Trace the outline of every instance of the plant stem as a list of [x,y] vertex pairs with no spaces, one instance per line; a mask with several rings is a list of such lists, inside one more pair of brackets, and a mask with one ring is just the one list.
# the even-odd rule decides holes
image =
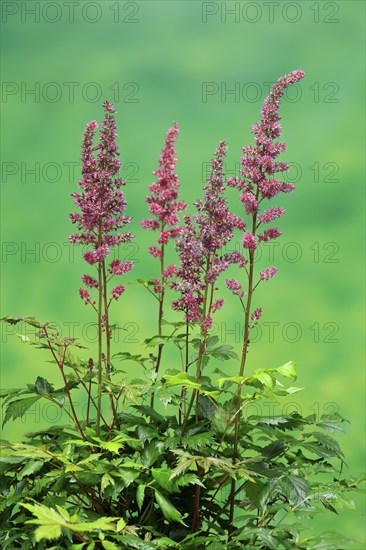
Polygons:
[[83,431],[78,418],[75,410],[74,405],[67,380],[64,371],[64,360],[67,347],[64,348],[64,351],[62,357],[60,351],[60,358],[57,358],[56,354],[49,338],[48,332],[45,324],[43,330],[47,340],[49,348],[58,366],[62,376],[72,413],[72,415],[78,430],[84,441],[88,441]]
[[[250,248],[249,253],[248,291],[245,309],[244,334],[244,339],[240,364],[239,377],[243,376],[248,350],[249,342],[250,320],[251,303],[253,294],[254,258],[255,251]],[[237,392],[235,425],[233,455],[233,463],[235,466],[238,456],[238,445],[240,425],[240,420],[241,396],[242,386],[239,384]],[[233,525],[235,505],[235,479],[232,479],[231,484],[230,504],[229,523],[229,541],[233,530]],[[257,212],[254,212],[252,216],[252,233],[255,237],[257,226]],[[259,193],[259,189],[257,189],[256,200],[258,200]]]
[[[205,349],[206,341],[206,335],[204,334],[201,340],[200,344],[199,353],[197,361],[196,373],[195,378],[195,382],[198,383],[200,379],[201,375],[201,369],[202,361]],[[210,258],[207,258],[206,266],[205,279],[205,286],[202,316],[204,320],[206,317],[206,310],[208,290],[208,284],[207,277],[208,271],[210,264]],[[198,393],[197,389],[194,389],[191,398],[182,428],[182,435],[186,425],[196,397],[198,398]],[[196,411],[196,424],[198,420],[197,417],[197,408]]]
[[[162,291],[159,296],[158,324],[158,336],[161,337],[162,335],[163,308],[165,295],[164,288],[162,288]],[[156,364],[155,369],[155,382],[157,378],[160,366],[162,355],[163,345],[161,342],[158,346],[158,352]],[[161,285],[163,286],[163,273],[165,268],[164,264],[164,260],[165,250],[164,244],[162,244],[160,251],[160,263]],[[155,394],[154,391],[151,396],[151,400],[150,405],[152,409],[154,406]],[[164,230],[164,224],[162,224],[161,232]]]
[[[98,262],[98,281],[99,285],[98,290],[98,379],[97,402],[96,432],[96,436],[99,436],[100,430],[101,410],[102,406],[102,340],[102,316],[103,294],[103,288],[102,267],[100,262]],[[101,239],[101,228],[99,231],[99,243]]]
[[[110,379],[111,353],[111,334],[109,324],[109,305],[107,295],[107,278],[106,271],[105,262],[104,259],[102,265],[103,287],[104,313],[105,320],[106,340],[106,376],[109,381]],[[120,429],[120,423],[117,414],[114,402],[114,398],[113,394],[109,394],[111,415],[113,419],[111,426],[112,429],[114,422],[116,425],[117,429]]]

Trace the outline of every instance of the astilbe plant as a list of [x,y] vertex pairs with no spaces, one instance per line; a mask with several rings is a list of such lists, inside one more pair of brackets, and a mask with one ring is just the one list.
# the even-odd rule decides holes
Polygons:
[[[137,280],[157,302],[157,334],[145,340],[144,348],[134,355],[124,350],[112,350],[112,332],[119,327],[111,321],[110,308],[126,290],[119,280],[134,266],[118,257],[119,246],[134,237],[123,229],[131,222],[122,190],[114,109],[107,101],[99,139],[96,143],[97,122],[88,123],[83,137],[81,190],[73,195],[78,211],[70,216],[78,231],[69,237],[72,243],[85,245],[84,257],[89,267],[79,294],[96,316],[98,330],[97,357],[80,358],[74,349],[84,347],[72,338],[63,338],[51,323],[42,323],[31,317],[2,319],[13,325],[24,323],[35,328],[34,338],[20,337],[33,346],[48,351],[60,374],[60,387],[38,375],[34,385],[3,391],[4,423],[23,417],[41,399],[61,408],[65,422],[26,434],[26,442],[15,444],[3,440],[0,466],[2,494],[0,540],[2,549],[150,549],[159,548],[228,550],[245,548],[278,549],[344,549],[352,543],[334,532],[311,534],[302,521],[321,511],[356,508],[349,492],[358,490],[364,478],[343,478],[344,456],[337,441],[326,432],[341,432],[344,419],[338,414],[304,416],[297,412],[279,415],[259,414],[261,401],[272,402],[300,390],[292,386],[286,389],[281,379],[296,380],[295,365],[290,361],[279,367],[267,366],[246,372],[251,332],[262,317],[262,305],[257,299],[257,287],[278,273],[275,265],[256,270],[255,253],[261,244],[282,235],[272,223],[285,213],[282,207],[268,204],[276,197],[295,188],[275,175],[287,172],[288,165],[276,159],[286,146],[280,140],[279,107],[286,88],[304,77],[303,71],[294,71],[275,83],[264,103],[259,123],[252,127],[256,145],[244,147],[240,174],[228,180],[225,176],[226,141],[218,144],[204,191],[191,214],[181,214],[188,206],[179,196],[175,143],[179,132],[176,122],[167,132],[157,171],[146,198],[151,216],[141,224],[158,236],[148,251],[157,261],[149,278]],[[232,295],[238,303],[244,332],[240,357],[231,346],[221,343],[211,332],[214,317]],[[238,213],[231,212],[227,198],[230,187],[240,191]],[[164,347],[176,348],[176,363],[164,365]],[[227,252],[228,246],[239,233],[243,252]],[[80,414],[75,402],[85,393],[85,415]],[[219,368],[217,361],[227,361],[226,373]],[[126,365],[127,377],[118,368],[120,361]],[[176,264],[166,262],[175,250]],[[258,414],[246,413],[253,406]]]

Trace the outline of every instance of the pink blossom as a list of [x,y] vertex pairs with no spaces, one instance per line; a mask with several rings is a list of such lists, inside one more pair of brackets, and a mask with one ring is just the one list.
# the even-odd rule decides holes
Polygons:
[[275,267],[270,267],[260,272],[260,279],[263,280],[268,280],[272,278],[278,271],[279,270]]
[[[179,217],[177,213],[183,211],[187,206],[186,202],[178,200],[178,192],[179,186],[178,177],[175,172],[176,160],[175,142],[179,131],[178,124],[174,123],[173,127],[168,130],[159,161],[159,168],[154,171],[157,181],[149,185],[150,194],[145,198],[149,206],[149,212],[158,219],[146,219],[141,222],[141,226],[146,229],[154,230],[160,230],[160,234],[157,243],[163,246],[171,239],[175,238],[175,234],[173,230],[169,231],[165,230],[165,225],[174,228],[179,222]],[[159,256],[153,253],[154,258]]]
[[247,191],[240,195],[240,199],[243,203],[247,214],[255,213],[258,209],[258,202],[254,195],[250,192]]
[[269,240],[273,240],[279,237],[282,233],[278,229],[274,228],[269,228],[271,229],[266,229],[263,233],[258,235],[258,239],[259,241],[268,242]]
[[154,286],[153,288],[155,293],[157,294],[161,294],[165,292],[165,288],[163,285],[161,280],[157,278],[153,279]]
[[263,212],[259,217],[259,221],[262,223],[268,223],[278,218],[284,214],[285,214],[285,210],[283,208],[277,207],[273,207]]
[[[129,243],[133,237],[130,233],[123,233],[119,232],[124,226],[130,223],[131,218],[124,214],[126,203],[122,190],[125,184],[118,175],[121,163],[116,143],[117,138],[115,118],[114,116],[115,110],[112,104],[104,102],[103,106],[105,113],[100,132],[98,144],[94,144],[98,125],[96,121],[92,121],[87,124],[83,138],[81,159],[82,163],[82,177],[79,181],[81,192],[72,194],[78,212],[70,214],[70,219],[76,226],[78,231],[69,236],[69,241],[76,244],[86,245],[91,248],[84,253],[84,259],[91,265],[103,263],[110,252],[110,248],[121,243]],[[91,288],[98,288],[99,282],[89,275],[83,275],[83,282]],[[90,300],[85,294],[82,298]]]
[[133,269],[133,263],[131,262],[122,262],[121,260],[117,259],[111,262],[109,270],[112,274],[116,275],[120,275],[124,274]]
[[213,322],[213,321],[210,315],[208,315],[204,320],[201,325],[201,330],[203,334],[205,334],[212,328]]
[[176,266],[174,265],[170,265],[163,271],[162,276],[164,278],[169,278],[173,276],[176,272]]
[[80,288],[79,291],[80,298],[84,300],[86,305],[91,304],[95,304],[95,302],[92,302],[90,294],[86,289]]
[[149,252],[152,256],[156,258],[161,257],[161,250],[154,246],[150,246],[152,247],[149,247]]
[[151,230],[155,230],[159,228],[159,224],[157,221],[150,219],[146,219],[140,222],[141,226],[145,229]]
[[251,318],[254,323],[258,322],[262,315],[262,308],[256,308],[251,315]]
[[112,289],[111,294],[113,299],[118,300],[125,290],[125,287],[122,285],[117,285]]
[[242,289],[243,288],[241,284],[236,280],[234,279],[229,279],[231,280],[226,280],[226,285],[228,289],[232,292],[232,294],[242,297],[246,294],[245,293]]
[[223,299],[219,299],[213,303],[211,307],[211,312],[214,313],[223,307],[224,303],[224,301]]
[[242,240],[243,247],[250,250],[253,250],[257,248],[257,243],[255,238],[253,234],[249,232],[245,232],[243,235]]
[[98,288],[99,286],[99,284],[97,280],[93,277],[87,274],[85,274],[84,276],[83,274],[82,280],[86,285],[87,286],[91,288]]

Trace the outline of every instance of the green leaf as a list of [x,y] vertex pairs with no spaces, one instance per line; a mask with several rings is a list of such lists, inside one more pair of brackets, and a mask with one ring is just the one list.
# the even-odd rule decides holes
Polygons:
[[105,473],[102,478],[101,483],[101,491],[103,495],[104,490],[110,485],[115,485],[115,480],[107,473]]
[[142,484],[138,486],[136,493],[136,499],[138,506],[139,510],[141,511],[145,496],[145,485]]
[[43,539],[50,540],[59,538],[61,535],[61,525],[55,524],[48,524],[50,525],[45,525],[37,527],[35,531],[35,538],[36,542],[40,542]]
[[157,440],[153,440],[146,445],[143,450],[142,457],[142,462],[144,466],[149,467],[153,465],[161,455],[164,448],[164,443]]
[[39,395],[46,396],[47,396],[54,391],[52,385],[45,378],[38,376],[35,383],[35,387],[36,391]]
[[174,486],[170,478],[173,472],[173,471],[168,468],[152,468],[151,472],[153,478],[158,484],[162,488],[169,493],[178,492]]
[[169,500],[158,491],[159,490],[154,489],[156,501],[164,516],[168,520],[178,522],[186,526],[184,522],[181,514]]
[[340,447],[338,442],[335,439],[328,435],[324,434],[320,432],[314,432],[310,435],[313,437],[318,441],[318,443],[333,453],[334,453],[334,456],[339,456],[337,457],[344,456],[344,455]]
[[298,506],[307,496],[310,489],[309,483],[303,478],[293,475],[287,475],[283,477],[278,479],[277,482],[278,487],[283,495],[287,498],[288,501],[293,507],[294,505]]
[[102,545],[105,550],[119,550],[119,545],[118,547],[115,543],[108,541],[104,540],[103,542],[102,540]]
[[235,376],[233,377],[227,377],[219,378],[217,381],[218,384],[220,388],[227,382],[234,383],[240,385],[244,384],[245,382],[248,378],[243,376]]
[[169,386],[184,386],[190,388],[199,389],[201,386],[189,377],[187,373],[185,372],[181,372],[175,375],[164,375],[163,380],[165,380]]
[[291,361],[275,369],[274,370],[278,372],[284,376],[290,378],[296,381],[297,375],[295,364],[293,361]]
[[23,417],[29,408],[37,402],[40,398],[40,396],[36,396],[34,397],[30,397],[13,401],[8,404],[6,408],[6,413],[3,422],[3,427],[10,419],[14,420],[20,417]]
[[270,389],[274,388],[276,383],[276,380],[273,374],[268,370],[257,370],[252,376],[252,378],[257,380],[263,384],[266,387]]
[[332,432],[342,432],[344,428],[340,425],[346,421],[340,414],[336,413],[335,414],[329,415],[322,415],[320,422],[317,423],[317,425],[327,431]]
[[239,358],[234,350],[233,346],[227,345],[221,345],[215,348],[210,348],[206,347],[206,354],[210,355],[216,359],[222,361],[233,359],[237,360]]
[[41,469],[45,463],[41,461],[29,460],[23,468],[19,473],[19,479],[23,479],[25,477],[33,474],[37,472]]
[[299,541],[298,546],[305,548],[308,550],[343,550],[350,544],[355,542],[334,531],[329,532],[325,532],[318,536],[315,536]]
[[172,338],[169,336],[160,336],[156,335],[151,338],[145,339],[145,341],[144,342],[147,348],[155,347],[158,345],[167,343]]
[[126,523],[124,519],[122,518],[120,518],[117,523],[116,529],[118,533],[119,532],[121,531],[126,527]]

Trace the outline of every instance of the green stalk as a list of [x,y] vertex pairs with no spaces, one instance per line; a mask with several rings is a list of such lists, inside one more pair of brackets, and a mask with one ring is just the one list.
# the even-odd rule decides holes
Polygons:
[[[98,372],[97,405],[96,428],[96,435],[99,436],[100,430],[101,413],[102,403],[102,362],[103,358],[102,327],[102,317],[103,295],[103,284],[102,269],[101,262],[98,262],[98,305],[97,309],[98,323]],[[98,241],[98,246],[100,246],[102,235],[101,221],[99,224]]]
[[[254,266],[254,250],[249,250],[249,262],[248,285],[248,292],[245,310],[244,333],[244,339],[239,372],[239,376],[243,377],[247,357],[249,342],[250,320],[251,303],[254,290],[253,286]],[[238,457],[238,444],[240,427],[241,413],[240,415],[242,385],[239,385],[237,392],[235,422],[234,442],[233,453],[233,466],[236,462]],[[233,525],[235,505],[235,479],[232,479],[231,484],[230,502],[229,523],[229,541],[233,530]],[[255,237],[257,226],[257,212],[254,212],[252,218],[252,233]],[[259,190],[257,190],[256,198],[258,201]]]
[[[106,376],[108,380],[110,380],[111,352],[111,337],[109,325],[109,304],[107,294],[107,277],[106,273],[105,260],[102,264],[103,286],[104,314],[105,316],[106,342]],[[110,403],[110,409],[113,420],[111,428],[115,422],[117,429],[121,428],[115,405],[113,393],[109,395]]]
[[[165,294],[163,291],[160,295],[159,299],[158,322],[158,336],[161,337],[162,335],[163,307],[164,303],[164,298]],[[162,355],[163,345],[161,342],[158,346],[158,352],[156,364],[155,369],[155,376],[156,374],[155,381],[157,378],[160,366]],[[165,268],[164,265],[164,258],[165,248],[163,243],[161,246],[160,264],[161,278],[161,283],[163,283],[163,273]],[[152,393],[150,405],[152,409],[154,407],[155,393]],[[164,224],[160,230],[163,231],[164,229]]]

